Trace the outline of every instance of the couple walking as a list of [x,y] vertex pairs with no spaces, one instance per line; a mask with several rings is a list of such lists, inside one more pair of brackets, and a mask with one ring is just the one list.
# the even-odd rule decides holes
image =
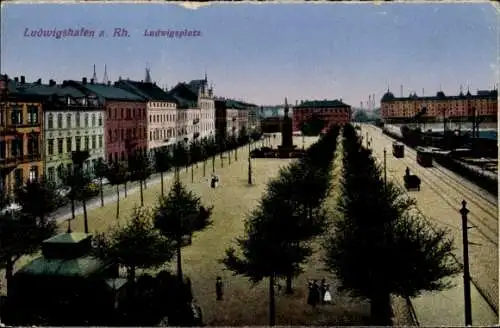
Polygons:
[[322,279],[320,284],[315,280],[309,282],[308,285],[309,290],[308,294],[308,298],[307,300],[308,304],[314,307],[318,304],[327,304],[331,303],[332,299],[328,284],[325,283],[325,279]]

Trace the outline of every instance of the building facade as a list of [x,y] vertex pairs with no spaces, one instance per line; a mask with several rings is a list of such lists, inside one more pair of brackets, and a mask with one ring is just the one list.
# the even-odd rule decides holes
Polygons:
[[18,87],[25,82],[22,76],[20,82],[17,78],[11,81],[6,75],[0,77],[0,188],[2,192],[8,195],[12,195],[16,187],[25,183],[26,181],[38,179],[43,173],[43,153],[42,149],[43,131],[43,123],[42,106],[46,98],[22,92]]
[[411,121],[416,118],[423,122],[441,122],[444,120],[457,122],[471,120],[472,116],[477,116],[481,117],[487,121],[497,121],[498,101],[498,91],[494,90],[482,91],[478,90],[476,95],[472,95],[469,90],[467,93],[460,92],[458,96],[447,96],[441,91],[437,92],[436,96],[432,97],[418,97],[416,93],[411,94],[407,97],[396,97],[388,90],[381,99],[381,115],[384,121],[391,123],[401,123]]
[[150,82],[141,82],[126,80],[122,80],[114,84],[118,87],[138,95],[147,99],[147,117],[148,115],[147,125],[148,143],[147,148],[150,155],[154,154],[155,150],[162,148],[172,149],[176,142],[177,116],[177,106],[175,99],[155,84]]
[[177,134],[176,138],[178,142],[183,141],[189,142],[195,139],[206,138],[210,138],[215,135],[215,107],[213,95],[213,89],[209,88],[206,76],[204,80],[193,80],[188,83],[179,83],[173,89],[169,91],[169,95],[174,98],[177,105]]
[[314,116],[317,116],[325,122],[325,130],[334,125],[344,125],[350,122],[352,113],[351,106],[344,103],[340,100],[324,100],[318,101],[302,101],[293,108],[293,131],[296,132],[301,131],[302,125]]
[[94,174],[96,166],[99,160],[105,161],[104,123],[105,119],[105,111],[102,99],[93,94],[87,95],[71,86],[59,87],[53,85],[54,93],[44,109],[45,129],[44,147],[45,151],[45,174],[48,180],[60,184],[63,173],[72,167],[72,152],[85,150],[89,152],[90,157],[83,163],[83,169],[89,173]]
[[68,84],[76,88],[88,96],[93,95],[102,99],[105,107],[104,131],[105,158],[107,162],[114,162],[123,161],[127,159],[129,155],[137,151],[142,151],[146,152],[148,145],[148,141],[147,124],[148,120],[147,111],[147,100],[142,97],[111,84],[98,84],[92,82],[88,83],[85,77],[82,82],[72,81],[67,81]]
[[[216,135],[220,138],[234,136],[238,137],[241,131],[246,130],[248,134],[251,131],[249,119],[251,110],[257,106],[230,99],[221,98],[215,101],[216,113]],[[255,125],[253,127],[255,130]]]

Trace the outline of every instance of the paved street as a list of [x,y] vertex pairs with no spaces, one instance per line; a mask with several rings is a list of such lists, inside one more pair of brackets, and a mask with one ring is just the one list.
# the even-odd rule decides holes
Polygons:
[[[463,255],[461,217],[458,211],[461,207],[461,201],[466,199],[469,212],[469,226],[474,226],[469,231],[469,249],[470,269],[473,285],[472,297],[473,305],[473,325],[498,323],[498,315],[492,323],[491,306],[498,312],[498,202],[495,197],[467,180],[435,163],[433,168],[424,168],[416,163],[416,152],[405,146],[405,158],[397,159],[392,156],[392,144],[393,140],[382,133],[381,129],[370,125],[362,125],[362,135],[366,140],[366,133],[372,140],[371,146],[374,152],[374,156],[383,162],[383,149],[387,150],[387,176],[402,185],[406,167],[410,169],[411,173],[419,176],[422,182],[421,191],[409,192],[416,200],[419,208],[431,221],[442,227],[448,228],[455,242],[455,257],[462,263]],[[457,277],[457,289],[448,292],[444,297],[463,305],[463,287],[460,283],[462,276]],[[436,318],[443,317],[442,307],[436,301],[436,307],[432,310]],[[432,325],[444,324],[444,322],[427,322]],[[463,315],[456,324],[463,324]],[[455,306],[452,311],[461,312]],[[481,298],[487,299],[488,304]]]

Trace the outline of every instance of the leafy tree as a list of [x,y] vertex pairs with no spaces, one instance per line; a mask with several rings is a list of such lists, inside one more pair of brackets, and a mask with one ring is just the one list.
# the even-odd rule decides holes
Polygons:
[[371,152],[361,147],[361,142],[351,125],[344,128],[344,181],[342,187],[343,196],[339,199],[338,214],[335,218],[334,232],[325,243],[326,255],[325,262],[327,266],[341,281],[341,289],[350,291],[353,295],[370,299],[373,325],[390,325],[390,295],[395,294],[405,297],[414,297],[424,290],[441,290],[451,286],[442,279],[458,273],[461,269],[452,259],[453,241],[447,237],[447,231],[433,227],[413,211],[415,201],[408,198],[400,188],[389,181],[385,188],[380,168],[371,156]]
[[354,115],[354,121],[357,122],[365,122],[369,121],[369,118],[366,112],[367,111],[361,110],[357,110]]
[[199,198],[192,192],[187,190],[183,184],[176,178],[167,197],[160,197],[159,205],[156,210],[154,218],[154,225],[164,236],[173,241],[176,249],[178,278],[182,281],[182,272],[181,249],[184,245],[184,238],[189,237],[196,231],[203,230],[211,224],[210,216],[212,212],[212,208],[207,209],[202,206]]
[[43,179],[38,180],[28,181],[26,183],[15,190],[15,197],[21,208],[21,212],[32,217],[38,218],[41,222],[45,223],[50,218],[50,214],[57,210],[59,208],[65,204],[64,196],[63,198],[56,189],[55,185]]
[[184,142],[178,142],[175,146],[174,148],[173,161],[177,178],[180,172],[180,168],[185,165],[187,169],[189,159],[188,155],[188,151],[186,147]]
[[88,198],[95,194],[90,190],[90,186],[92,179],[90,175],[82,170],[77,167],[79,166],[73,166],[73,168],[65,171],[65,173],[62,178],[63,184],[69,188],[67,196],[72,204],[73,219],[75,217],[74,213],[75,205],[74,205],[76,201],[81,201],[83,210],[84,218],[85,233],[88,233],[88,219],[86,202]]
[[173,159],[171,155],[169,150],[166,148],[159,148],[155,153],[155,165],[157,172],[160,172],[161,182],[161,195],[163,198],[164,194],[164,172],[166,172],[172,167],[173,163]]
[[116,228],[105,234],[97,234],[96,241],[95,255],[105,260],[109,260],[126,268],[129,283],[133,286],[135,282],[136,270],[141,269],[158,268],[166,262],[171,260],[174,254],[172,244],[169,240],[165,238],[154,228],[152,220],[152,213],[144,208],[135,208],[131,218],[126,225]]
[[239,144],[241,145],[245,145],[248,141],[249,137],[247,127],[243,125],[239,132],[238,141]]
[[145,185],[145,181],[149,176],[151,172],[150,167],[150,161],[148,156],[142,151],[137,151],[132,154],[129,154],[128,161],[127,160],[128,166],[128,171],[130,175],[132,180],[138,180],[140,188],[140,196],[141,206],[144,206],[143,186]]
[[200,145],[200,156],[203,161],[203,177],[207,176],[206,175],[206,163],[208,151],[207,146],[207,139],[205,138],[201,140]]
[[116,213],[116,219],[120,218],[119,217],[120,203],[120,193],[119,186],[126,181],[126,173],[127,175],[126,169],[123,163],[116,162],[108,164],[105,175],[111,186],[115,186],[116,190],[117,199],[116,204],[117,204]]
[[221,261],[228,269],[239,275],[243,275],[249,278],[249,280],[256,284],[265,278],[269,278],[269,325],[274,327],[276,313],[274,284],[276,278],[285,277],[290,270],[290,263],[299,263],[310,255],[310,251],[288,242],[281,234],[282,225],[281,216],[276,217],[271,213],[267,213],[262,207],[258,207],[245,222],[245,237],[236,240],[238,246],[241,254],[238,254],[235,248],[231,247],[226,250],[226,255]]
[[314,114],[302,123],[301,132],[305,135],[316,136],[320,134],[322,130],[326,127],[326,123],[319,115],[315,114]]
[[104,207],[103,185],[103,180],[106,176],[106,171],[107,167],[106,164],[102,158],[99,158],[96,164],[95,169],[95,175],[98,179],[99,181],[100,195],[101,203],[101,207]]
[[24,255],[36,253],[39,249],[42,241],[54,235],[56,231],[56,224],[54,220],[44,220],[31,214],[15,211],[5,211],[0,213],[0,265],[6,269],[6,273],[7,287],[8,291],[12,279],[14,266],[17,261]]

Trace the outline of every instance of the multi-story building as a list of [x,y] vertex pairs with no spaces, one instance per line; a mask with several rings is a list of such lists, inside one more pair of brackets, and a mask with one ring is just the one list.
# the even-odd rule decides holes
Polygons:
[[108,162],[113,162],[126,160],[131,153],[138,151],[146,151],[148,146],[148,141],[147,124],[148,120],[147,113],[147,100],[140,96],[115,86],[110,83],[104,84],[94,83],[92,79],[89,83],[85,77],[81,82],[77,81],[64,81],[62,86],[71,85],[89,97],[94,96],[98,97],[104,103],[106,115],[104,121],[104,127],[105,157]]
[[252,108],[257,106],[229,99],[220,98],[215,101],[216,115],[216,135],[220,138],[231,136],[238,136],[241,130],[244,129],[249,133],[249,114]]
[[141,82],[126,80],[122,80],[114,84],[118,87],[143,97],[147,100],[148,130],[148,150],[151,156],[157,149],[165,147],[171,149],[176,142],[177,114],[177,105],[175,99],[155,84],[150,82]]
[[350,106],[342,102],[342,100],[314,100],[312,101],[302,101],[293,108],[293,131],[301,131],[302,125],[313,116],[317,116],[325,122],[325,129],[327,129],[333,125],[343,125],[349,123],[351,119],[352,111]]
[[44,144],[45,154],[45,174],[48,180],[60,183],[65,170],[71,169],[72,163],[72,152],[84,150],[89,152],[89,157],[83,164],[83,170],[93,174],[99,160],[105,160],[104,126],[105,112],[103,100],[93,94],[87,95],[70,85],[59,86],[51,79],[48,86],[32,86],[33,92],[46,93],[51,93],[50,101],[44,106],[45,136]]
[[43,172],[43,154],[42,150],[43,130],[43,123],[42,106],[46,98],[28,93],[22,92],[22,86],[25,82],[25,78],[11,80],[4,74],[0,79],[0,187],[0,191],[11,196],[16,186],[20,186],[28,180],[38,179]]
[[188,141],[200,138],[209,138],[215,135],[215,107],[213,95],[213,89],[208,87],[207,76],[202,80],[193,80],[188,83],[179,83],[168,93],[175,99],[178,110],[177,133],[177,141]]
[[255,106],[254,106],[249,109],[248,116],[248,126],[250,131],[260,131],[261,129],[260,122],[261,124],[260,115],[261,107]]
[[441,91],[437,92],[436,96],[432,97],[419,97],[415,92],[406,97],[396,97],[388,90],[381,99],[381,117],[388,123],[401,123],[410,121],[417,117],[422,122],[439,122],[444,120],[456,122],[468,121],[472,116],[478,116],[487,121],[497,121],[498,101],[498,90],[484,91],[478,90],[476,95],[472,95],[469,90],[466,94],[460,92],[458,96],[447,96]]

